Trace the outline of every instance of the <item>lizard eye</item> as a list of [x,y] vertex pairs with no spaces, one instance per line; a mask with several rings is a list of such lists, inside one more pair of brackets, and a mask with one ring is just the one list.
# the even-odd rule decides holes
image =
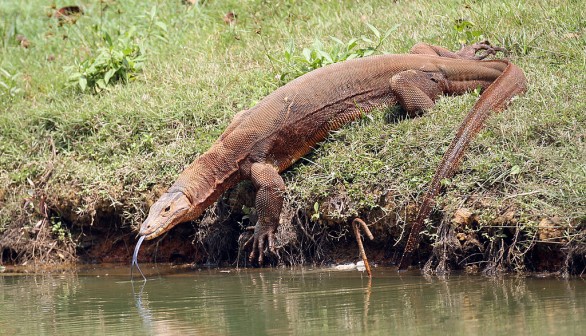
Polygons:
[[165,212],[169,212],[170,210],[170,206],[167,206],[164,210]]

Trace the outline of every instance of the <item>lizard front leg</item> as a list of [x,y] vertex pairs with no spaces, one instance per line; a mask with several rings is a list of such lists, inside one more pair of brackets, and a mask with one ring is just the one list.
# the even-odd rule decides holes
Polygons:
[[283,203],[283,193],[285,190],[285,184],[276,167],[270,164],[264,163],[254,163],[251,167],[250,177],[257,191],[255,202],[258,218],[254,231],[254,239],[252,251],[249,256],[251,263],[255,258],[258,251],[258,260],[259,264],[263,264],[264,255],[263,255],[266,239],[270,252],[275,253],[274,241],[276,232]]

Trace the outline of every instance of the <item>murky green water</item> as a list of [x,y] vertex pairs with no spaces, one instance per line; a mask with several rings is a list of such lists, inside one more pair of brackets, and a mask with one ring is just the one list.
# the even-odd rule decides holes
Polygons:
[[486,278],[478,276],[451,276],[447,279],[426,278],[417,273],[397,274],[393,269],[375,269],[375,277],[371,282],[357,271],[252,269],[240,270],[184,270],[180,272],[158,269],[161,274],[150,268],[149,282],[129,281],[128,267],[101,269],[61,275],[20,275],[0,273],[0,335],[194,335],[301,335],[305,334],[488,335],[586,335],[586,281],[536,278]]

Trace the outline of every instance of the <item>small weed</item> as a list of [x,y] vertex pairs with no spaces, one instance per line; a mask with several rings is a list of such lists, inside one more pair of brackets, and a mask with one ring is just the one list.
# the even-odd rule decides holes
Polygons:
[[311,220],[314,221],[316,221],[320,219],[319,204],[318,202],[315,202],[313,208],[314,208],[314,212],[311,216]]
[[157,7],[153,5],[152,9],[139,17],[141,20],[142,25],[139,30],[143,33],[141,37],[145,40],[148,40],[151,36],[162,41],[168,44],[167,31],[167,25],[163,22],[157,19]]
[[[336,43],[333,47],[326,51],[323,43],[318,39],[315,40],[311,48],[304,48],[301,55],[296,55],[294,43],[291,41],[288,47],[283,54],[283,61],[277,59],[269,55],[271,61],[285,63],[286,70],[277,76],[281,82],[287,82],[304,74],[321,67],[331,64],[356,58],[366,57],[378,52],[381,45],[398,27],[398,24],[391,28],[382,35],[378,29],[367,23],[368,27],[374,35],[376,39],[372,39],[363,35],[359,38],[353,38],[346,42],[334,37],[329,37]],[[366,46],[360,47],[360,43],[366,43]]]
[[66,240],[67,239],[71,239],[71,234],[64,226],[60,219],[56,217],[52,217],[51,220],[51,233],[56,236],[58,240],[62,242]]
[[125,84],[135,79],[137,74],[142,70],[145,58],[145,51],[151,38],[155,38],[167,44],[167,24],[157,19],[157,7],[153,5],[151,9],[138,17],[139,21],[125,32],[115,39],[106,31],[101,31],[98,44],[103,44],[97,50],[95,57],[91,57],[74,66],[65,67],[65,71],[70,74],[67,81],[67,86],[75,87],[84,92],[88,90],[93,93],[97,93],[116,83],[121,83]]
[[0,96],[7,94],[12,97],[17,95],[23,91],[19,87],[18,82],[18,78],[20,74],[18,73],[11,74],[6,70],[0,67]]
[[89,89],[92,93],[97,93],[107,88],[107,86],[121,82],[125,84],[136,78],[137,73],[141,71],[144,61],[142,48],[133,39],[134,32],[132,29],[123,36],[114,41],[107,32],[103,32],[103,40],[107,45],[104,47],[100,47],[96,57],[89,58],[75,66],[66,67],[66,71],[71,73],[68,79],[68,86],[76,87],[83,92]]
[[482,39],[483,35],[481,31],[472,29],[475,26],[473,22],[463,19],[455,20],[453,28],[457,32],[458,38],[459,43],[463,45],[468,45],[478,41]]

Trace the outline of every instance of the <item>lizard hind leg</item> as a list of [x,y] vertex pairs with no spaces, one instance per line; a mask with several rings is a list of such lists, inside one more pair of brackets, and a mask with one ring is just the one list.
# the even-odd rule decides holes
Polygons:
[[279,224],[279,219],[283,204],[283,193],[285,190],[285,184],[276,167],[270,164],[264,163],[254,163],[251,167],[250,177],[257,191],[255,202],[258,218],[254,230],[252,251],[249,256],[249,260],[253,263],[258,253],[258,264],[262,265],[264,258],[265,241],[268,242],[268,248],[271,253],[275,254],[275,234]]
[[[420,42],[414,45],[410,51],[413,54],[420,54],[431,55],[450,58],[474,60],[481,60],[491,55],[495,55],[498,51],[505,52],[504,48],[496,46],[492,46],[489,41],[483,41],[469,45],[464,45],[458,52],[454,52],[442,47]],[[483,53],[477,54],[480,50]]]
[[[457,55],[464,59],[480,60],[484,59],[490,55],[494,55],[498,52],[506,52],[506,49],[498,46],[491,45],[489,41],[485,40],[471,45],[464,45],[460,50],[456,52]],[[482,53],[478,54],[479,51],[482,51]]]
[[398,102],[405,110],[410,118],[421,115],[424,111],[431,108],[435,105],[435,101],[447,88],[447,81],[444,75],[438,72],[425,72],[417,70],[408,70],[395,74],[390,80],[390,84],[391,90]]

